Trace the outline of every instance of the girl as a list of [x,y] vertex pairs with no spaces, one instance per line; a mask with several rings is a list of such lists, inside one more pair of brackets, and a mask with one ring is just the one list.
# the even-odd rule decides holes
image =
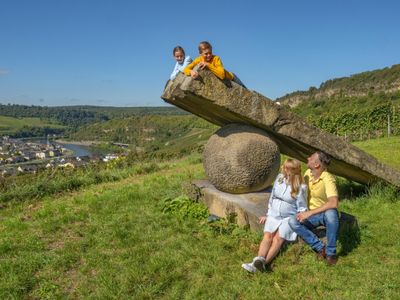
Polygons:
[[281,168],[281,172],[276,179],[269,199],[267,216],[260,217],[260,223],[265,224],[264,231],[264,237],[259,247],[258,256],[254,258],[252,262],[243,264],[242,267],[249,272],[255,273],[257,270],[261,271],[265,271],[266,265],[270,263],[277,254],[285,240],[290,241],[294,241],[297,237],[296,233],[291,230],[288,223],[289,218],[299,212],[306,211],[307,207],[306,201],[307,197],[307,187],[304,183],[301,173],[301,165],[299,161],[295,159],[287,159],[283,164]]
[[176,61],[175,67],[174,67],[173,71],[170,76],[170,80],[176,79],[175,78],[179,72],[183,72],[183,71],[187,65],[188,65],[192,62],[192,58],[191,60],[190,56],[185,56],[185,52],[183,48],[180,46],[176,46],[173,50],[173,55]]

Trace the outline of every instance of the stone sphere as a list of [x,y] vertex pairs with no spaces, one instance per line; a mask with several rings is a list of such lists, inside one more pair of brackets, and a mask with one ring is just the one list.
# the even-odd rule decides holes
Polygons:
[[219,190],[230,193],[242,193],[255,192],[264,189],[272,184],[278,173],[280,164],[280,153],[277,144],[262,130],[248,125],[238,124],[230,124],[223,127],[210,137],[205,147],[203,155],[203,162],[206,174],[210,182]]

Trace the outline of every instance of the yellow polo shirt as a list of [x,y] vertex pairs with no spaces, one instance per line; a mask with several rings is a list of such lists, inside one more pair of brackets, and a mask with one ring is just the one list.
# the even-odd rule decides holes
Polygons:
[[338,196],[337,188],[335,179],[333,175],[326,171],[323,171],[317,181],[313,182],[314,180],[312,173],[310,169],[305,172],[304,177],[305,181],[308,187],[308,197],[309,209],[311,210],[319,207],[326,203],[329,197]]

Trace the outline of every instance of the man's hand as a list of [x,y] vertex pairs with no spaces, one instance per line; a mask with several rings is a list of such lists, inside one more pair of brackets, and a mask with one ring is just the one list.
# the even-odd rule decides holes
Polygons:
[[190,76],[195,79],[200,75],[196,72],[197,71],[190,70]]
[[203,70],[204,68],[208,67],[209,63],[205,62],[200,62],[199,64],[199,68]]
[[296,216],[297,220],[302,223],[307,219],[313,215],[318,214],[324,212],[329,209],[336,209],[338,206],[338,201],[339,201],[337,196],[331,196],[333,197],[329,197],[327,202],[321,206],[317,208],[307,211],[298,213]]
[[265,216],[261,217],[259,217],[259,223],[261,224],[265,224],[267,217]]
[[296,219],[300,222],[302,223],[312,215],[310,212],[311,211],[303,211],[305,212],[301,212],[296,215]]

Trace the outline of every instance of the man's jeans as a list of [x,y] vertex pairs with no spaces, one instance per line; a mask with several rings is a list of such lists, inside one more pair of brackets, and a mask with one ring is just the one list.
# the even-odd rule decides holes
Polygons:
[[289,220],[289,225],[307,244],[311,246],[314,251],[318,252],[323,249],[324,245],[312,231],[315,228],[322,225],[326,227],[326,238],[327,236],[326,255],[331,256],[336,255],[336,244],[339,225],[338,213],[337,209],[330,209],[326,211],[312,216],[307,219],[301,224],[296,218],[296,216],[291,217]]

